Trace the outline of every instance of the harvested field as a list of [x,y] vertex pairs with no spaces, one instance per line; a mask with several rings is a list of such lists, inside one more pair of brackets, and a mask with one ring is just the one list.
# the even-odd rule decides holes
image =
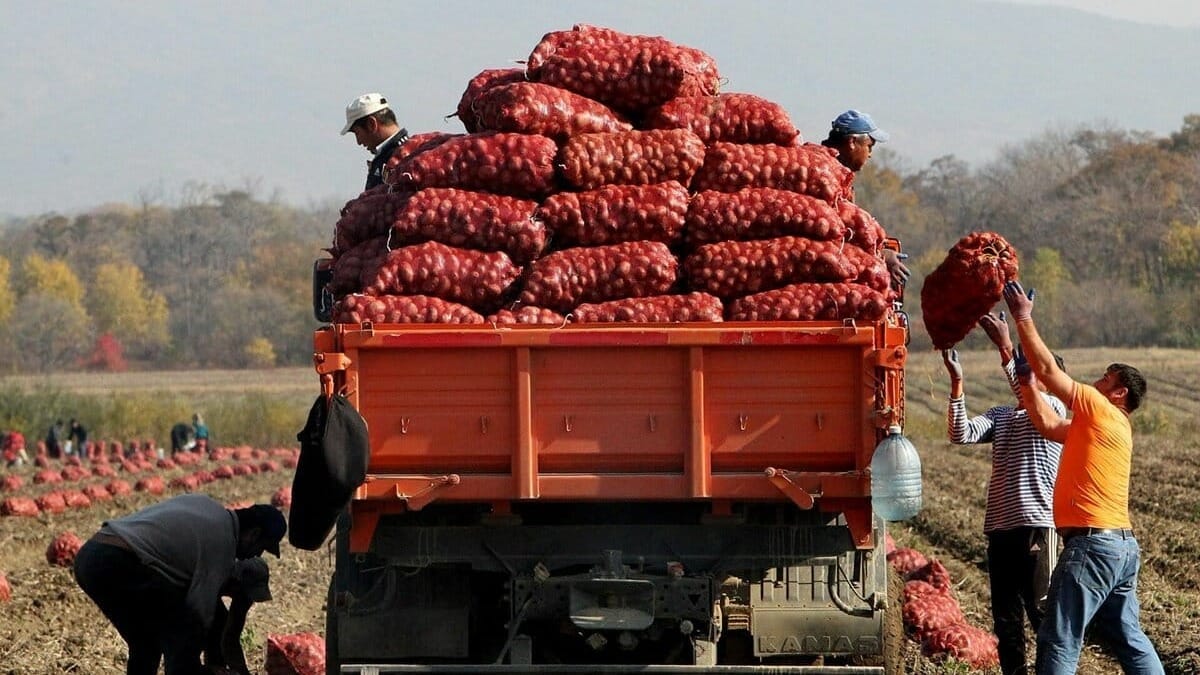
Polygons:
[[[1143,552],[1143,570],[1139,585],[1143,626],[1162,656],[1167,672],[1176,675],[1200,673],[1200,493],[1200,384],[1192,379],[1200,369],[1200,351],[1144,350],[1072,350],[1063,354],[1073,375],[1091,382],[1112,360],[1138,365],[1149,378],[1147,404],[1134,415],[1136,432],[1132,496],[1133,521]],[[125,644],[86,596],[77,587],[68,569],[48,566],[44,552],[52,537],[67,529],[86,539],[104,519],[129,513],[159,498],[138,492],[84,509],[34,518],[0,517],[0,568],[13,586],[13,600],[0,606],[0,672],[9,675],[45,675],[67,673],[114,675],[124,672]],[[960,604],[972,625],[991,628],[982,525],[985,491],[990,465],[986,446],[953,446],[945,441],[944,420],[948,383],[938,353],[924,352],[910,356],[907,385],[908,416],[907,432],[922,453],[925,482],[925,509],[917,519],[891,527],[898,545],[915,548],[942,561],[950,572]],[[273,601],[252,610],[244,640],[251,666],[261,669],[267,634],[323,631],[325,590],[332,567],[331,551],[306,552],[291,548],[284,542],[282,559],[271,558]],[[993,352],[962,352],[969,412],[975,413],[1010,398]],[[207,484],[198,489],[222,501],[268,501],[276,489],[291,482],[291,471],[253,474]],[[898,673],[969,673],[965,667],[935,663],[921,656],[918,644],[906,640]],[[1082,675],[1108,675],[1121,669],[1099,641],[1089,641],[1079,667]],[[275,378],[275,384],[290,390],[312,385],[309,371],[296,371],[295,385],[284,384],[289,378]],[[35,496],[51,487],[28,484],[33,471],[24,468],[25,492]],[[113,380],[106,386],[129,391],[156,378],[144,374],[146,380],[134,385]],[[167,480],[189,469],[159,472]]]
[[[123,516],[180,491],[169,489],[161,498],[141,491],[56,515],[42,514],[35,518],[0,516],[0,571],[6,574],[12,587],[12,601],[0,605],[0,671],[6,675],[46,675],[68,673],[95,675],[118,675],[125,672],[126,646],[120,636],[75,582],[70,569],[48,565],[45,555],[46,547],[59,532],[72,531],[83,539],[90,537],[105,519]],[[333,561],[325,551],[307,552],[288,547],[286,538],[281,547],[281,559],[266,555],[270,566],[273,600],[251,609],[243,639],[248,663],[253,667],[262,668],[267,634],[323,631],[325,595]],[[245,501],[268,503],[277,488],[291,485],[292,470],[233,477],[204,485],[197,490],[225,503]],[[21,494],[33,496],[62,486],[32,485],[29,480],[32,470],[19,472],[27,480]],[[155,472],[165,480],[192,472],[192,468]],[[110,479],[91,478],[85,484],[103,484]]]

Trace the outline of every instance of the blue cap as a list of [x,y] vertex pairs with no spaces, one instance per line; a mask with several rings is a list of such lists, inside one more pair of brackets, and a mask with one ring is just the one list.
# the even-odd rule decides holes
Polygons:
[[891,136],[886,132],[878,128],[870,116],[857,110],[851,109],[839,115],[832,123],[832,130],[837,133],[849,135],[858,134],[866,134],[878,142],[887,142]]

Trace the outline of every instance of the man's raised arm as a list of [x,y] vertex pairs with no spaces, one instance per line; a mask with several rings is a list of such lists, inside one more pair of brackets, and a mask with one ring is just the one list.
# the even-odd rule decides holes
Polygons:
[[[1052,353],[1042,340],[1032,319],[1033,298],[1035,294],[1032,288],[1027,294],[1018,281],[1008,281],[1004,287],[1003,294],[1011,315],[1016,323],[1019,338],[1033,375],[1044,383],[1048,391],[1069,405],[1075,384],[1069,376],[1057,366]],[[1026,405],[1032,405],[1030,401],[1026,400]]]

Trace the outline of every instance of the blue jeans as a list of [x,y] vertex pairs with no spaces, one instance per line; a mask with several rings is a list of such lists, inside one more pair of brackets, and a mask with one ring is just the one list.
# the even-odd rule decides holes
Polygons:
[[1104,533],[1072,537],[1066,544],[1052,578],[1046,612],[1037,634],[1036,672],[1040,675],[1075,674],[1086,627],[1095,620],[1096,628],[1110,643],[1126,674],[1162,675],[1164,670],[1155,649],[1141,628],[1139,621],[1139,605],[1136,594],[1137,578],[1140,565],[1140,550],[1135,537]]

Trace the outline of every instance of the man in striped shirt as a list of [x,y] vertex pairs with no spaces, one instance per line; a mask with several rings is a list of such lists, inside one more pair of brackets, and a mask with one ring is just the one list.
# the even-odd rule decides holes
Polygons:
[[[987,551],[994,631],[997,637],[1001,670],[1004,675],[1026,675],[1025,616],[1036,633],[1043,616],[1043,604],[1058,551],[1052,512],[1052,496],[1062,445],[1046,439],[1033,427],[1024,405],[1014,370],[1013,345],[1003,313],[985,315],[979,323],[999,351],[1001,364],[1017,404],[995,406],[980,415],[968,418],[963,390],[963,376],[956,350],[941,351],[952,386],[947,415],[949,441],[955,444],[992,443],[992,470],[989,481],[984,526],[988,542]],[[1041,393],[1056,413],[1065,418],[1065,407],[1059,399]]]

